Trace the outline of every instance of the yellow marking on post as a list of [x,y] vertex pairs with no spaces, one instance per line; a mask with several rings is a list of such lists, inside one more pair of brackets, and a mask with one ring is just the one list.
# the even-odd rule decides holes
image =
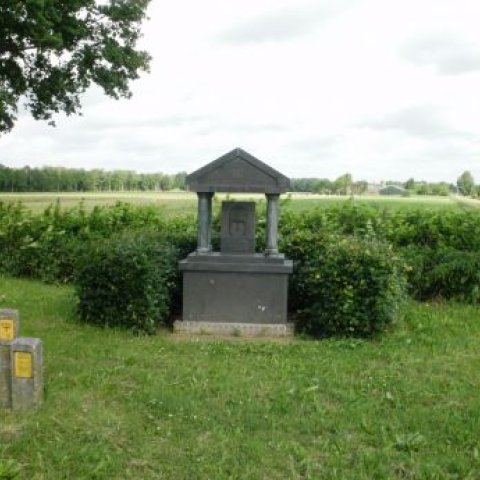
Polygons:
[[14,326],[14,322],[12,319],[8,318],[1,318],[0,321],[0,340],[5,341],[10,341],[14,339],[15,337]]
[[14,373],[15,377],[20,378],[33,378],[33,367],[32,354],[28,352],[14,352]]

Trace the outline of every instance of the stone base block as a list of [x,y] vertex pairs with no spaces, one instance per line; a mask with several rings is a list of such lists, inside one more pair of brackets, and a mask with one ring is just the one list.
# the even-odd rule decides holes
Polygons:
[[207,255],[192,255],[178,264],[183,274],[183,311],[182,320],[187,321],[229,323],[269,325],[274,324],[285,325],[287,320],[288,275],[292,272],[292,262],[280,256],[269,258],[259,254],[245,255],[229,255],[214,253]]
[[222,322],[183,321],[176,321],[174,324],[174,332],[185,334],[212,334],[234,336],[263,337],[291,337],[294,333],[294,327],[292,323],[278,324],[262,324],[244,323]]

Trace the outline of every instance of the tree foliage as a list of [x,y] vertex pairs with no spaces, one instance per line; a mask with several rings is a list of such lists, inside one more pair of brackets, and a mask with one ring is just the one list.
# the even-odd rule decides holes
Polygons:
[[80,96],[92,83],[100,86],[107,95],[115,98],[130,97],[129,81],[138,78],[140,71],[148,69],[149,56],[146,52],[135,49],[140,35],[140,28],[149,0],[1,0],[0,5],[0,133],[11,130],[15,122],[19,102],[24,99],[26,108],[35,119],[51,120],[53,113],[64,112],[68,115],[77,113],[81,110]]
[[347,173],[333,181],[326,178],[295,178],[291,179],[291,185],[292,191],[303,192],[310,192],[320,194],[335,194],[339,195],[356,194],[361,194],[366,192],[368,188],[368,181],[362,180],[353,182],[352,175]]
[[90,191],[94,192],[105,191],[162,191],[176,189],[185,190],[186,172],[179,172],[175,174],[153,173],[139,173],[128,170],[121,170],[107,171],[99,169],[89,170],[58,167],[51,167],[31,168],[27,166],[22,168],[9,168],[0,164],[0,192],[85,192]]
[[350,189],[352,184],[352,176],[350,173],[346,173],[337,178],[334,183],[336,188],[336,190],[339,194],[346,195],[350,193]]
[[458,177],[457,181],[457,185],[461,191],[462,195],[471,195],[474,193],[475,185],[474,179],[470,171],[465,171]]

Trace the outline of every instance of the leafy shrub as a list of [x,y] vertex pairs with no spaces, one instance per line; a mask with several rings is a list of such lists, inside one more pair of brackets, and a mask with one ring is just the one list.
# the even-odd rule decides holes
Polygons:
[[[480,283],[476,275],[476,267],[480,253],[480,213],[471,209],[460,210],[395,209],[387,209],[372,205],[360,205],[348,202],[341,205],[318,208],[297,214],[287,212],[282,216],[281,231],[283,239],[282,249],[292,258],[298,260],[313,247],[303,243],[288,245],[292,240],[303,236],[323,234],[352,235],[359,238],[380,238],[390,243],[398,254],[405,258],[408,268],[407,272],[408,292],[419,300],[438,297],[458,299],[464,301],[477,303],[477,291]],[[305,282],[294,272],[295,283],[291,285],[292,295],[296,293],[296,298],[291,298],[290,305],[293,310],[299,309],[303,303],[301,286]]]
[[324,208],[317,208],[300,213],[284,212],[282,216],[281,233],[287,236],[299,230],[303,230],[311,232],[327,232],[346,235],[367,236],[375,235],[386,240],[396,246],[401,247],[412,245],[433,247],[452,247],[460,250],[471,251],[480,251],[480,213],[471,209],[465,210],[435,210],[412,208],[392,209],[371,205],[356,204],[348,201],[339,205],[335,205]]
[[33,277],[52,282],[70,282],[74,276],[75,260],[82,245],[96,239],[106,238],[124,231],[155,230],[165,231],[165,221],[160,210],[150,206],[134,206],[119,202],[113,206],[96,207],[90,212],[86,212],[83,205],[63,211],[58,203],[50,206],[40,214],[34,215],[21,204],[0,203],[0,271],[15,276]]
[[[193,216],[182,216],[172,218],[165,222],[161,230],[158,234],[158,241],[167,244],[172,245],[175,249],[177,257],[177,261],[184,258],[196,249],[197,243],[197,226]],[[182,307],[182,274],[177,268],[173,281],[171,292],[171,311],[176,314],[180,314]]]
[[389,245],[375,239],[364,239],[334,235],[319,235],[302,233],[291,242],[290,254],[295,257],[296,271],[293,277],[290,291],[299,313],[299,329],[314,336],[341,335],[364,337],[371,336],[381,331],[397,317],[404,297],[404,280],[402,274],[402,264]]
[[137,332],[153,333],[159,324],[167,320],[170,310],[172,292],[175,288],[176,265],[178,253],[174,247],[161,243],[161,235],[153,233],[137,233],[117,236],[107,240],[93,242],[85,251],[77,263],[76,282],[76,291],[79,299],[78,308],[81,319],[90,323],[106,326],[122,326]]
[[436,251],[434,256],[435,264],[431,270],[427,273],[427,282],[434,286],[433,296],[437,296],[475,303],[480,303],[480,252],[467,252],[458,250],[451,248],[441,248]]
[[464,302],[476,304],[480,303],[480,252],[468,252],[449,247],[440,247],[436,249],[421,247],[408,247],[400,250],[408,266],[407,273],[409,294],[421,300],[440,297],[447,299],[453,299]]

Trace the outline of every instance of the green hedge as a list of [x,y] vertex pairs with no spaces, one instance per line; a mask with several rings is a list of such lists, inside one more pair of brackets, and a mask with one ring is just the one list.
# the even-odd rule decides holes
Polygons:
[[414,297],[421,300],[436,298],[452,299],[467,303],[480,304],[480,251],[464,251],[449,247],[432,248],[415,246],[409,246],[398,250],[407,263],[407,276],[409,293]]
[[[339,250],[333,247],[325,252],[321,237],[342,239],[349,238],[348,243],[377,241],[379,245],[392,244],[391,256],[405,258],[408,292],[417,299],[449,298],[480,304],[480,211],[470,210],[389,209],[347,202],[343,204],[318,208],[301,213],[283,212],[280,225],[281,251],[294,260],[296,267],[290,284],[289,309],[294,313],[312,308],[311,294],[315,288],[315,277],[301,265],[315,261],[321,266],[321,255],[328,255],[346,258],[349,249]],[[114,244],[116,238],[129,232],[133,235],[154,235],[158,243],[175,251],[176,261],[195,249],[196,239],[196,224],[193,214],[166,219],[160,208],[149,206],[137,206],[121,203],[111,206],[97,207],[87,212],[82,205],[68,210],[61,209],[59,205],[52,205],[39,215],[34,215],[22,205],[0,202],[0,273],[36,278],[51,282],[74,282],[81,265],[76,260],[96,254],[92,247],[110,239]],[[181,276],[176,270],[169,289],[169,309],[179,312],[181,304]],[[264,241],[265,203],[260,201],[257,210],[257,248],[261,251]],[[218,231],[220,222],[217,215],[213,221]],[[218,248],[218,233],[212,241]],[[324,266],[333,269],[333,263]]]
[[172,295],[176,287],[176,265],[178,257],[178,251],[170,245],[163,244],[161,235],[149,233],[125,234],[108,240],[93,242],[77,262],[76,281],[76,290],[78,297],[78,311],[81,319],[89,323],[105,326],[116,326],[125,327],[136,332],[153,333],[161,323],[166,323],[170,313]]
[[281,221],[281,232],[286,236],[299,230],[360,236],[369,236],[373,234],[379,238],[384,239],[397,247],[402,247],[411,245],[435,248],[444,247],[450,247],[462,251],[480,251],[480,211],[475,209],[455,210],[442,209],[432,210],[425,208],[403,208],[399,209],[383,208],[373,205],[356,204],[349,201],[342,204],[313,209],[300,213],[284,212]]
[[[289,252],[289,242],[300,232],[305,235],[322,233],[361,238],[378,238],[391,244],[397,254],[403,257],[407,266],[407,274],[408,292],[418,300],[437,298],[455,299],[471,303],[480,303],[480,280],[478,273],[480,250],[480,211],[470,209],[460,210],[398,209],[388,209],[370,205],[359,205],[349,202],[343,204],[313,209],[299,214],[287,212],[282,216],[281,231],[283,250]],[[292,299],[290,307],[294,310],[299,309],[297,299]],[[294,260],[300,252],[294,250],[290,255]],[[296,287],[292,285],[292,293],[296,293]]]
[[303,332],[315,336],[343,335],[361,337],[373,336],[383,330],[398,317],[405,296],[404,263],[385,242],[377,240],[324,234],[316,234],[302,232],[290,237],[290,244],[287,248],[289,255],[295,262],[295,271],[291,279],[290,298],[291,306],[295,306],[298,317],[297,327]]
[[63,210],[58,204],[52,205],[40,214],[34,215],[21,204],[6,203],[0,202],[0,272],[15,276],[38,278],[44,281],[66,283],[74,280],[76,259],[85,246],[96,240],[109,238],[127,231],[133,232],[150,231],[162,232],[164,243],[173,243],[185,254],[193,248],[196,235],[193,216],[166,219],[160,209],[150,206],[136,206],[119,202],[112,206],[95,207],[90,211],[86,211],[82,205],[71,209]]

